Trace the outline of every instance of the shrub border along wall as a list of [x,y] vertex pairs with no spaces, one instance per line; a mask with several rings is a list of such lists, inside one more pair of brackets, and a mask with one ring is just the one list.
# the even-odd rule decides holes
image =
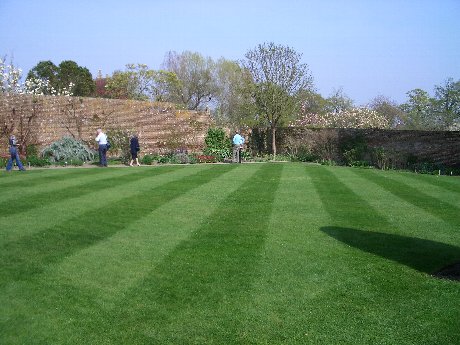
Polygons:
[[[277,153],[299,157],[306,160],[333,161],[338,164],[346,164],[350,165],[365,164],[373,165],[381,168],[414,169],[429,165],[433,168],[447,168],[460,169],[460,131],[421,131],[399,130],[364,129],[304,128],[291,127],[277,129]],[[254,154],[266,154],[271,152],[271,133],[269,129],[261,128],[253,128],[249,135],[249,145]]]

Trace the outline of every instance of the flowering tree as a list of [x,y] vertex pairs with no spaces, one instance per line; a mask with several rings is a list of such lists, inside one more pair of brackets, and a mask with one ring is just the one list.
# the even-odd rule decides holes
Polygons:
[[[6,107],[6,111],[0,112],[1,136],[8,136],[16,130],[18,139],[20,152],[24,153],[27,146],[32,140],[33,128],[34,123],[39,114],[43,110],[44,95],[60,95],[71,96],[72,83],[58,92],[50,83],[47,79],[41,78],[28,78],[25,83],[21,83],[22,74],[22,70],[14,65],[12,61],[7,65],[5,57],[0,60],[0,75],[1,89],[0,96],[3,107]],[[23,97],[27,95],[32,97]]]
[[[48,87],[46,88],[50,88],[57,89],[58,87],[58,80],[57,76],[59,71],[59,69],[53,62],[48,60],[49,61],[41,61],[34,67],[28,72],[26,79],[26,83],[30,81],[34,81],[41,80],[46,82]],[[43,90],[45,95],[47,95],[47,89]]]
[[290,124],[291,127],[304,127],[302,126],[325,128],[376,128],[385,129],[390,127],[390,124],[387,118],[373,110],[366,108],[351,108],[351,109],[343,111],[337,113],[331,112],[324,114],[305,114],[299,119]]
[[[95,89],[95,83],[88,69],[80,66],[73,61],[68,60],[61,62],[58,67],[52,61],[40,61],[36,66],[31,69],[27,75],[26,81],[32,80],[34,82],[41,80],[46,82],[50,88],[54,89],[57,93],[62,94],[66,92],[63,90],[69,90],[74,96],[93,96]],[[48,95],[55,95],[51,93],[46,93],[47,89],[45,89],[43,94]],[[72,87],[69,89],[69,84]]]
[[2,95],[14,93],[21,93],[22,89],[21,79],[22,75],[22,70],[14,66],[12,60],[9,65],[6,62],[6,57],[2,57],[4,58],[0,58],[0,85],[1,89],[0,90]]

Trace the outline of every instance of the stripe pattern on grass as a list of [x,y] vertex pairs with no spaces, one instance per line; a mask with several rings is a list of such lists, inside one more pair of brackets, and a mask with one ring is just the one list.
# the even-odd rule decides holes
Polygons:
[[437,266],[460,258],[460,241],[457,196],[460,190],[459,180],[437,180],[426,177],[301,164],[245,164],[241,165],[206,165],[145,168],[44,171],[1,176],[0,185],[5,194],[0,196],[0,327],[1,343],[10,344],[301,344],[337,343],[346,344],[457,344],[460,339],[458,324],[460,313],[452,304],[459,303],[460,287],[452,282],[434,279],[428,274]]

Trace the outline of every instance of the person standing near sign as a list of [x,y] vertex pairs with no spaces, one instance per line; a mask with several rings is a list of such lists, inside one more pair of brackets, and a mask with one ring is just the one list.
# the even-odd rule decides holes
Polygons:
[[97,129],[97,136],[95,139],[98,143],[98,149],[100,161],[99,160],[99,165],[102,167],[107,167],[107,160],[106,156],[107,150],[107,137],[105,133],[103,133],[101,129]]
[[241,152],[245,141],[244,137],[241,136],[238,131],[237,131],[234,136],[232,142],[233,140],[233,162],[236,163],[241,163]]
[[16,161],[16,164],[21,172],[27,170],[24,168],[20,159],[17,147],[17,141],[15,136],[11,135],[9,139],[9,149],[10,157],[7,163],[6,170],[10,172],[13,167],[13,161]]

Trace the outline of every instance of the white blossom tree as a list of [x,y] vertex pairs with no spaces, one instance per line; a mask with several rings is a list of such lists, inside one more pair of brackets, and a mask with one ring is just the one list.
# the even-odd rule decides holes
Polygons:
[[390,122],[386,117],[373,110],[366,108],[351,108],[351,109],[338,112],[329,112],[325,114],[310,114],[312,113],[305,114],[298,120],[291,122],[290,127],[306,127],[329,128],[373,128],[386,129],[390,128]]

